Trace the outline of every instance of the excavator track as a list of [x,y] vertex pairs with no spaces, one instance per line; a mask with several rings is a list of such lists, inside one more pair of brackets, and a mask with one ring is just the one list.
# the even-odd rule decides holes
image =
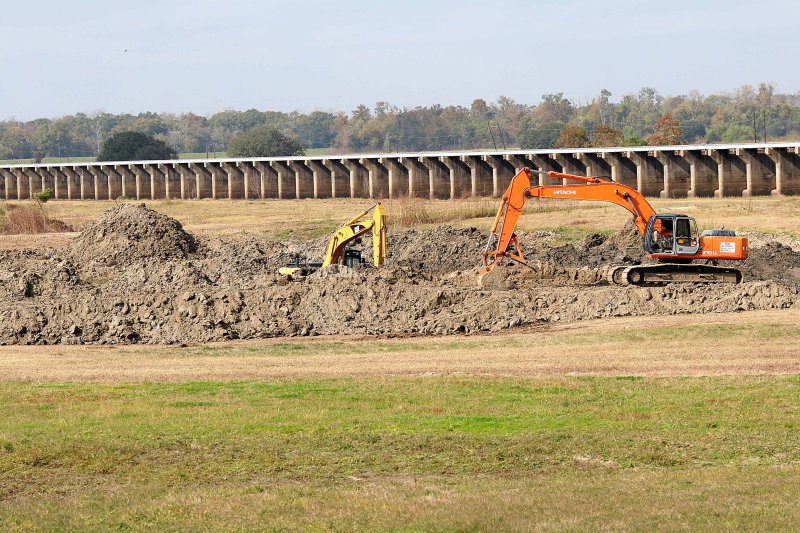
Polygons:
[[710,265],[664,263],[662,264],[623,266],[611,267],[607,272],[606,278],[609,283],[617,285],[650,286],[664,285],[670,283],[726,283],[737,284],[742,282],[742,273],[736,268],[714,266]]

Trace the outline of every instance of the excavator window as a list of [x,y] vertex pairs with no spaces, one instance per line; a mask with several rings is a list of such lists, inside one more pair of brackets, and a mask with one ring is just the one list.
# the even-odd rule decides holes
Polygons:
[[678,218],[676,221],[676,229],[675,234],[677,242],[682,245],[689,245],[691,238],[691,230],[690,223],[688,218]]
[[673,250],[673,220],[670,218],[659,218],[655,220],[654,229],[653,241],[660,250],[661,253],[671,253]]

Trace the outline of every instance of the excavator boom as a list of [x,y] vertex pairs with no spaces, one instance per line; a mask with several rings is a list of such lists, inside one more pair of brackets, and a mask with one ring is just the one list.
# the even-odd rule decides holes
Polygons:
[[[373,261],[376,266],[382,266],[387,253],[387,227],[385,210],[381,203],[377,203],[347,222],[341,227],[335,231],[328,244],[325,257],[322,264],[322,268],[335,264],[340,264],[343,258],[343,254],[348,244],[359,238],[371,230],[373,243]],[[371,211],[374,215],[368,220],[363,220]]]
[[[672,262],[681,264],[627,267],[625,280],[633,284],[662,283],[673,281],[718,282],[740,282],[742,277],[737,269],[687,264],[696,259],[715,259],[742,260],[747,258],[747,239],[728,233],[698,236],[694,220],[684,215],[658,215],[642,194],[634,188],[599,177],[587,177],[555,172],[540,172],[550,177],[580,182],[575,185],[531,185],[531,169],[523,168],[511,181],[503,196],[483,254],[484,267],[480,275],[487,274],[505,257],[518,262],[526,262],[515,231],[528,197],[600,201],[614,203],[629,211],[640,234],[645,237],[643,243],[648,256],[663,263]],[[623,282],[619,269],[614,282]]]
[[[377,203],[348,221],[334,231],[327,245],[325,256],[322,262],[313,262],[301,261],[299,255],[294,262],[279,269],[280,274],[288,276],[304,276],[316,270],[334,265],[353,266],[364,263],[360,251],[347,248],[366,233],[372,231],[373,251],[373,264],[378,267],[383,265],[387,255],[387,226],[385,210],[381,203]],[[372,218],[366,218],[372,212]]]

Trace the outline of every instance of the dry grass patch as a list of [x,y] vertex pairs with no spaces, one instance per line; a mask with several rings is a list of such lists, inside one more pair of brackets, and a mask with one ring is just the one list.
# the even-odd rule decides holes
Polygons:
[[549,376],[580,375],[619,376],[686,376],[776,374],[800,373],[800,310],[660,317],[653,320],[640,317],[597,320],[491,335],[433,338],[373,339],[327,337],[220,343],[182,348],[171,346],[0,346],[0,381],[31,380],[37,382],[86,381],[112,382],[150,380],[160,381],[265,379],[279,377],[326,377],[407,375]]
[[35,203],[6,203],[0,209],[0,233],[10,235],[26,235],[63,232],[69,232],[73,229],[60,220],[48,217],[44,207]]

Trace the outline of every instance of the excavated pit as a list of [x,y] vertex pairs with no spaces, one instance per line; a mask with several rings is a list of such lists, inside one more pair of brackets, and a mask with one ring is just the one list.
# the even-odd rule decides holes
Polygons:
[[[142,206],[129,204],[109,210],[64,249],[0,252],[0,344],[155,343],[196,343],[234,339],[306,335],[446,335],[497,331],[518,326],[619,316],[645,316],[685,313],[707,313],[787,308],[798,305],[800,282],[800,253],[778,242],[765,242],[740,266],[747,282],[733,286],[672,285],[646,288],[608,286],[599,274],[605,265],[642,262],[641,244],[632,225],[611,236],[591,235],[576,245],[551,246],[553,235],[543,231],[520,236],[532,269],[511,263],[501,269],[509,290],[489,291],[477,287],[476,278],[486,235],[475,228],[394,231],[390,236],[390,254],[385,268],[334,269],[294,282],[277,275],[277,269],[299,254],[319,259],[325,247],[325,239],[303,242],[263,242],[248,236],[198,239],[185,231],[177,221]],[[369,250],[368,238],[362,248]]]

